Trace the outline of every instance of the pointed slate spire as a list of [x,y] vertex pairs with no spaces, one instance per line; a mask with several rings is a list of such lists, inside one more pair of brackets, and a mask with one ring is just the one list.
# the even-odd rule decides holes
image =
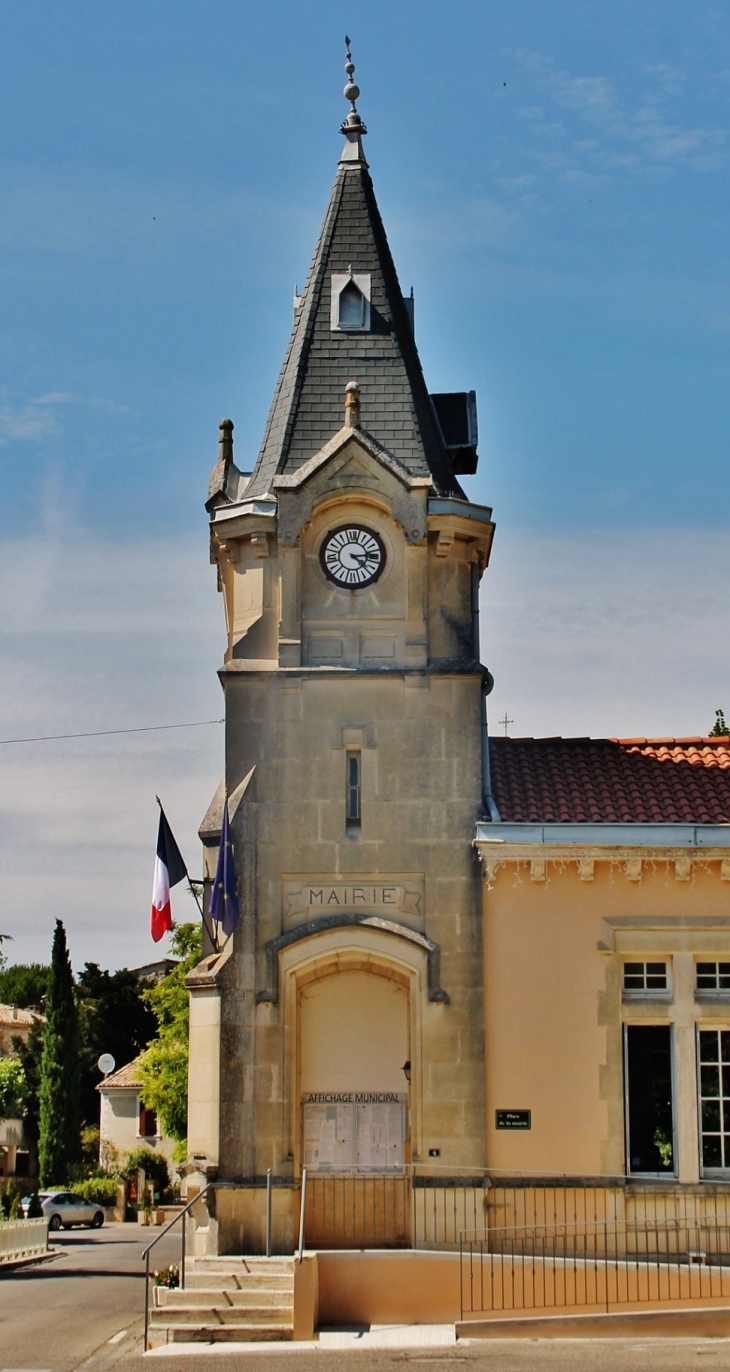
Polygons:
[[[355,70],[347,38],[345,96],[351,106],[341,128],[345,141],[318,241],[302,295],[297,297],[293,330],[276,387],[259,456],[246,492],[247,498],[270,492],[274,477],[292,473],[321,450],[342,425],[342,393],[348,381],[357,382],[360,396],[360,426],[413,476],[431,477],[436,493],[463,495],[454,475],[423,376],[412,329],[376,200],[361,141],[367,130],[355,105],[361,92],[353,80]],[[370,293],[362,327],[338,327],[336,293],[343,281],[366,286]]]

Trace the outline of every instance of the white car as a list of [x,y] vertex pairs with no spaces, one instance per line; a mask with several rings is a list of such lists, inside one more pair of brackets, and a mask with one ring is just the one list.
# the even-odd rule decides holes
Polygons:
[[[100,1228],[104,1222],[104,1210],[97,1203],[93,1203],[76,1194],[64,1191],[40,1191],[39,1198],[43,1215],[48,1220],[49,1230],[56,1231],[62,1228],[69,1228],[76,1224],[81,1224],[94,1228]],[[26,1215],[30,1205],[30,1197],[25,1197],[22,1207]]]

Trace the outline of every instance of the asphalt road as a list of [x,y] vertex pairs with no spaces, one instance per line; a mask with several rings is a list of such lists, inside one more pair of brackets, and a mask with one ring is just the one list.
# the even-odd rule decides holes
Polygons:
[[537,1341],[489,1340],[443,1349],[432,1348],[366,1351],[296,1351],[235,1354],[216,1351],[205,1356],[176,1353],[174,1349],[125,1360],[123,1372],[408,1372],[409,1364],[417,1372],[484,1372],[696,1372],[726,1372],[730,1367],[730,1340],[621,1340],[549,1340]]
[[[78,1229],[51,1235],[51,1244],[59,1255],[46,1262],[0,1273],[0,1372],[10,1369],[31,1369],[46,1372],[73,1372],[82,1366],[85,1372],[107,1372],[141,1344],[144,1291],[142,1251],[157,1231],[131,1224],[113,1224],[97,1230]],[[179,1259],[179,1239],[169,1235],[158,1244],[155,1267]]]

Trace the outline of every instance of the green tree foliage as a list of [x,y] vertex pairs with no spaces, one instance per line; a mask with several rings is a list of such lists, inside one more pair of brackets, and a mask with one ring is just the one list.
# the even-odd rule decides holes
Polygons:
[[12,936],[4,934],[0,934],[0,969],[5,966],[7,959],[3,949],[4,942],[12,941]]
[[89,1126],[99,1125],[99,1094],[96,1088],[100,1080],[98,1060],[102,1053],[110,1052],[119,1068],[135,1059],[155,1035],[157,1024],[155,1014],[145,998],[147,989],[134,972],[125,968],[113,973],[101,970],[96,963],[86,963],[77,980],[76,993],[79,1021],[79,1051],[81,1078],[81,1120]]
[[27,1085],[24,1071],[21,1063],[17,1059],[0,1058],[0,1120],[15,1119],[22,1118],[25,1111],[27,1096]]
[[43,1022],[34,1022],[25,1041],[17,1035],[12,1038],[13,1050],[23,1069],[26,1085],[26,1098],[24,1122],[24,1133],[29,1144],[34,1145],[38,1143],[39,1135],[39,1100],[44,1028]]
[[715,722],[713,727],[709,733],[709,737],[726,737],[730,735],[730,727],[726,722],[722,708],[715,711]]
[[158,1026],[157,1036],[142,1055],[140,1061],[143,1103],[156,1111],[165,1133],[182,1145],[187,1135],[187,1092],[189,1024],[188,993],[185,984],[186,975],[199,961],[202,949],[202,930],[197,923],[180,924],[174,929],[171,939],[172,952],[182,959],[178,966],[155,986],[148,989],[144,994],[156,1017]]
[[42,964],[16,964],[0,969],[0,1003],[16,1006],[20,1008],[41,1008],[45,999],[50,967]]
[[170,1179],[166,1160],[163,1155],[155,1152],[144,1145],[127,1155],[121,1174],[125,1179],[130,1180],[135,1177],[140,1168],[144,1170],[147,1183],[151,1183],[154,1190],[163,1191],[169,1186]]
[[57,919],[54,935],[50,973],[46,1001],[46,1023],[44,1029],[40,1077],[39,1146],[39,1169],[41,1186],[58,1185],[73,1179],[80,1165],[80,1122],[79,1099],[80,1091],[78,1021],[72,972],[63,923]]
[[20,1207],[21,1195],[14,1179],[11,1177],[8,1182],[4,1193],[2,1197],[2,1212],[5,1219],[14,1220],[21,1217]]

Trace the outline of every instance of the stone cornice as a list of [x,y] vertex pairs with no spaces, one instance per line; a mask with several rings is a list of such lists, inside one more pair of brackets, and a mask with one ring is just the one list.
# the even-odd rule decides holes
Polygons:
[[476,825],[475,844],[498,848],[510,847],[521,848],[528,846],[611,849],[662,848],[713,848],[730,856],[730,824],[637,824],[554,823],[540,824],[503,822],[498,824],[481,822]]
[[[560,841],[541,842],[527,839],[517,842],[500,839],[482,839],[479,833],[474,842],[481,862],[485,881],[491,884],[501,868],[521,865],[529,868],[530,879],[534,882],[546,882],[549,869],[574,866],[580,881],[593,881],[596,863],[608,864],[622,871],[628,881],[640,881],[645,871],[657,864],[673,866],[676,881],[691,881],[695,867],[707,868],[711,864],[719,864],[719,876],[725,881],[730,881],[730,844],[711,846],[699,843],[657,842],[627,843]],[[478,825],[478,830],[497,826]],[[665,826],[669,829],[686,826]],[[538,826],[524,826],[533,829]]]

